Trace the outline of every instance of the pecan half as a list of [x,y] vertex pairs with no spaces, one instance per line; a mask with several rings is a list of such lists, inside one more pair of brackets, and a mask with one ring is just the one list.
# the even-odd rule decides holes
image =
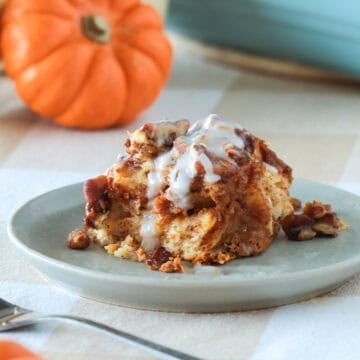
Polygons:
[[301,241],[313,239],[316,235],[316,232],[312,229],[312,225],[316,222],[314,220],[306,215],[300,214],[292,214],[294,215],[289,215],[285,217],[281,220],[281,225],[289,240]]
[[67,244],[70,249],[75,249],[80,250],[85,249],[90,246],[90,241],[89,237],[85,234],[85,232],[79,229],[76,229],[71,232],[68,237],[68,244]]

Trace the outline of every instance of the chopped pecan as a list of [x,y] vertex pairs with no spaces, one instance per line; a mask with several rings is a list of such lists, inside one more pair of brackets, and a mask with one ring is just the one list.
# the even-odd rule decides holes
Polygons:
[[152,157],[157,155],[159,153],[172,147],[175,139],[186,134],[191,123],[187,120],[179,120],[174,123],[170,122],[149,123],[144,125],[141,129],[137,130],[130,135],[125,144],[128,154],[133,155],[139,153]]
[[274,151],[269,148],[265,141],[261,140],[259,141],[260,151],[262,155],[262,160],[266,163],[276,168],[279,172],[280,173],[289,178],[292,178],[292,171],[291,167],[286,164],[285,162],[280,159]]
[[157,145],[158,148],[163,146],[169,148],[171,147],[174,141],[177,137],[177,132],[174,124],[170,123],[161,123],[157,124],[145,124],[143,130],[147,135],[147,137]]
[[85,249],[90,245],[90,241],[89,237],[85,234],[85,232],[79,229],[76,229],[71,232],[68,237],[68,244],[67,244],[70,249]]
[[290,198],[290,202],[294,209],[294,211],[298,211],[301,210],[301,201],[299,199],[292,197],[294,198]]
[[188,120],[183,119],[175,122],[176,123],[168,122],[162,122],[155,124],[148,124],[144,125],[144,131],[147,131],[149,138],[153,140],[160,146],[164,146],[171,147],[174,140],[178,137],[186,134],[189,128],[190,124]]
[[229,160],[228,159],[216,158],[215,157],[211,159],[213,166],[213,172],[221,177],[221,179],[225,179],[230,177],[237,173],[239,170],[238,166]]
[[337,217],[335,213],[327,213],[327,214],[320,218],[321,219],[316,220],[315,224],[313,224],[312,229],[316,231],[317,235],[323,235],[336,236],[340,233],[341,229],[340,222],[339,218]]
[[323,217],[328,214],[332,214],[332,208],[330,204],[324,204],[317,200],[312,201],[314,202],[307,202],[304,207],[303,209],[303,213],[310,217],[314,219],[319,219]]
[[225,149],[229,157],[234,160],[239,167],[240,167],[248,163],[250,163],[249,162],[251,158],[248,152],[243,150],[245,149],[240,149],[232,145],[230,145],[225,147]]
[[321,236],[325,235],[330,236],[337,236],[345,227],[342,222],[332,210],[331,204],[324,204],[317,200],[312,201],[314,202],[307,202],[303,209],[303,214],[297,215],[289,215],[282,220],[282,226],[289,239],[302,240],[311,239],[317,236]]
[[254,153],[255,146],[255,136],[251,134],[251,133],[244,129],[235,128],[235,134],[240,137],[241,137],[244,142],[244,144],[245,150],[252,154]]
[[167,251],[164,247],[158,247],[150,256],[146,261],[146,263],[149,269],[153,270],[157,270],[165,263],[173,259],[171,253]]
[[316,222],[314,220],[306,215],[300,214],[293,214],[285,217],[281,220],[281,225],[289,240],[293,240],[300,241],[313,239],[316,235],[316,232],[312,229],[312,225]]
[[109,204],[109,200],[107,195],[108,179],[104,174],[93,179],[87,180],[84,185],[84,193],[87,204],[87,211],[95,210],[97,212],[104,212],[108,210]]

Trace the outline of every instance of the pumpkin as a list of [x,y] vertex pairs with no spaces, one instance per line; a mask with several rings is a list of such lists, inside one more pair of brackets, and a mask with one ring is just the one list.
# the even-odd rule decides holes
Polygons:
[[0,341],[0,360],[40,360],[40,357],[34,354],[19,344],[15,342],[7,340],[2,340],[4,341]]
[[172,49],[164,32],[161,18],[152,6],[143,4],[136,0],[35,0],[31,1],[17,0],[9,0],[4,11],[2,45],[4,53],[4,62],[6,73],[15,81],[17,92],[32,110],[45,117],[52,118],[57,123],[67,127],[76,127],[84,129],[102,128],[130,122],[157,98],[169,75],[172,58]]
[[[1,25],[0,28],[0,62],[2,58],[1,40],[1,35],[2,37],[1,29]],[[0,8],[0,20],[1,22],[2,11]]]
[[1,41],[2,32],[1,25],[1,21],[3,12],[3,8],[5,5],[6,0],[0,0],[0,59],[2,58],[2,54]]

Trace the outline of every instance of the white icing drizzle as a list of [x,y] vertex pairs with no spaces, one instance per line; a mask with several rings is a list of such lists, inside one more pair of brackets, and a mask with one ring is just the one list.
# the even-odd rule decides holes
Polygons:
[[149,200],[154,199],[159,194],[164,183],[162,175],[163,170],[172,162],[172,154],[170,151],[163,154],[156,158],[153,165],[153,169],[148,175],[148,187],[147,196]]
[[157,216],[149,212],[144,215],[142,219],[140,231],[140,235],[142,236],[142,245],[145,251],[148,252],[153,251],[157,246],[159,242],[156,232],[155,221],[156,223]]
[[162,173],[165,168],[171,163],[172,159],[172,155],[170,151],[157,157],[154,161],[153,166],[153,170],[149,172],[148,177],[148,188],[147,192],[148,202],[148,211],[144,215],[141,223],[140,234],[142,237],[142,246],[146,252],[152,251],[159,245],[159,240],[156,231],[155,223],[158,217],[154,214],[152,212],[153,205],[155,197],[158,196],[164,184],[163,179]]
[[228,158],[228,155],[225,149],[227,145],[231,144],[241,149],[244,147],[244,140],[235,133],[235,129],[239,128],[239,124],[222,121],[217,115],[211,114],[206,118],[195,123],[189,130],[187,135],[180,137],[184,141],[189,144],[201,144],[206,146],[215,156],[223,158]]
[[188,209],[192,206],[190,194],[190,186],[192,181],[197,174],[196,163],[199,162],[202,166],[205,172],[204,177],[205,182],[214,183],[220,180],[220,176],[214,173],[213,164],[204,151],[197,151],[197,145],[201,146],[217,157],[233,161],[227,154],[226,149],[229,145],[242,149],[244,145],[242,138],[235,133],[235,129],[240,127],[236,124],[222,121],[217,115],[211,114],[206,118],[195,123],[188,131],[186,135],[178,137],[177,141],[187,144],[185,152],[179,155],[174,148],[155,159],[153,165],[153,169],[148,175],[148,190],[147,194],[149,205],[149,209],[143,219],[140,233],[143,239],[142,243],[145,251],[154,249],[158,243],[158,240],[155,229],[155,223],[157,216],[151,213],[154,198],[159,195],[164,185],[164,169],[170,165],[172,165],[171,171],[167,174],[169,186],[165,193],[166,198],[182,209]]
[[173,202],[179,207],[185,209],[189,208],[191,205],[191,201],[189,198],[189,190],[190,184],[192,180],[196,175],[195,163],[197,159],[197,153],[192,144],[189,150],[184,153],[176,162],[169,174],[169,187],[165,194],[167,199]]

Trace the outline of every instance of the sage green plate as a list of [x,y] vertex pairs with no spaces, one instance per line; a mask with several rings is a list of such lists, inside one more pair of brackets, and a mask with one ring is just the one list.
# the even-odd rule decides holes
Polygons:
[[8,231],[11,241],[27,261],[31,263],[51,280],[65,288],[85,297],[104,302],[130,307],[153,310],[185,312],[219,312],[254,309],[290,303],[310,298],[329,291],[333,289],[360,271],[360,198],[352,194],[330,186],[302,180],[294,181],[292,194],[304,201],[316,199],[331,203],[340,217],[350,225],[338,238],[320,238],[305,242],[286,241],[282,235],[272,244],[268,251],[257,257],[236,260],[218,267],[188,267],[187,274],[167,274],[148,270],[144,264],[118,259],[106,254],[100,247],[92,246],[84,251],[69,250],[66,246],[67,235],[72,229],[81,227],[84,215],[84,202],[81,184],[75,184],[46,193],[28,202],[15,212],[8,226]]

